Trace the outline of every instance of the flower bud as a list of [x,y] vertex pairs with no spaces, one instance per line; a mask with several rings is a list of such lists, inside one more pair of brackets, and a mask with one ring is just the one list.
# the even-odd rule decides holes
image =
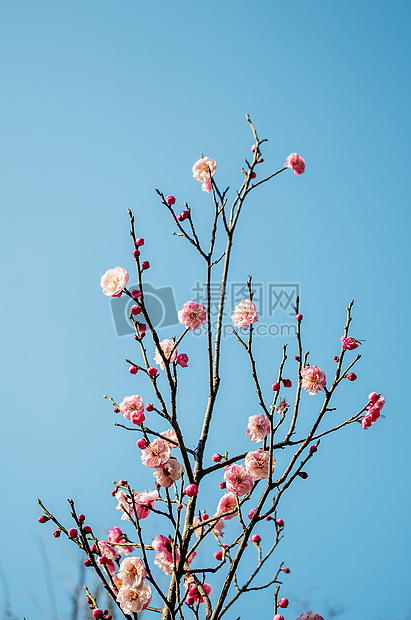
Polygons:
[[148,368],[147,372],[150,377],[155,377],[158,373],[157,368],[153,367],[149,367],[149,370]]
[[296,316],[296,320],[299,322],[301,322],[303,318],[303,315],[300,313],[299,312]]
[[38,517],[38,522],[44,524],[42,523],[46,523],[49,519],[50,521],[50,517],[49,517],[45,515],[40,515],[42,516]]
[[190,214],[188,210],[184,210],[185,211],[182,211],[181,215],[185,221],[186,218],[187,219],[188,219]]
[[59,538],[61,534],[61,530],[59,529],[57,529],[57,530],[53,532],[53,536],[56,538]]
[[368,396],[369,401],[373,403],[376,403],[378,399],[378,394],[375,392],[371,393]]
[[288,568],[283,568],[282,571],[287,574],[291,573],[290,572],[290,569]]
[[140,307],[136,304],[132,306],[130,310],[132,315],[138,315],[141,311]]
[[354,373],[351,373],[347,374],[347,379],[350,381],[355,381],[357,379],[357,375]]
[[257,544],[259,544],[261,541],[261,537],[257,534],[255,534],[251,536],[252,543],[253,542]]
[[90,559],[88,559],[83,562],[83,563],[85,567],[89,567],[92,566],[92,563]]
[[138,258],[140,255],[140,251],[138,249],[134,249],[136,250],[133,250],[133,254],[134,258]]
[[83,528],[83,532],[86,534],[91,534],[92,530],[90,526],[86,526]]
[[138,367],[134,365],[131,365],[129,368],[129,373],[134,375],[135,373],[136,375],[138,371]]
[[136,246],[139,246],[137,247],[144,245],[144,238],[139,238],[141,237],[137,238],[135,242]]
[[144,438],[140,438],[136,443],[139,449],[145,449],[147,447],[147,443],[145,439]]
[[310,448],[309,452],[311,453],[309,454],[312,454],[316,452],[317,451],[317,447],[316,445],[312,445]]
[[220,481],[219,487],[220,485],[220,489],[225,489],[226,487],[226,483],[227,482],[223,481],[221,483]]
[[182,222],[180,221],[184,221],[184,216],[183,218],[182,214],[180,214],[176,216],[177,221]]
[[120,411],[120,410],[116,405],[113,409],[114,413],[119,413]]
[[93,616],[95,620],[97,620],[102,619],[104,614],[103,610],[97,608],[93,610]]
[[305,480],[306,479],[308,478],[308,473],[303,471],[299,472],[298,474],[301,478]]
[[280,518],[276,520],[276,523],[279,528],[283,528],[284,527],[284,523],[283,519]]
[[280,384],[277,382],[272,385],[273,392],[274,391],[279,391],[280,389]]
[[79,516],[78,514],[78,520],[81,524],[84,523],[85,519],[85,515],[84,514],[80,514]]
[[280,614],[275,614],[273,620],[285,620],[284,616]]
[[131,293],[131,297],[134,299],[138,299],[142,295],[141,291],[137,289],[133,289]]
[[68,531],[68,536],[70,539],[74,539],[78,537],[78,533],[77,529],[73,528],[70,528]]
[[254,172],[252,172],[250,176],[251,179],[255,179],[256,177],[256,173]]
[[197,495],[198,493],[198,486],[195,484],[189,484],[184,490],[184,494],[190,497],[193,497]]
[[142,266],[142,271],[146,270],[150,268],[150,264],[149,261],[143,261],[142,265],[141,268]]
[[218,453],[215,453],[212,457],[213,462],[218,463],[221,461],[222,457],[223,456]]
[[290,379],[282,379],[283,386],[286,388],[288,388],[292,387],[292,383]]
[[145,408],[147,412],[150,412],[154,410],[154,406],[150,403],[148,403]]
[[333,360],[336,362],[340,361],[339,360],[339,357],[338,356],[334,356]]
[[287,598],[281,598],[279,602],[278,600],[278,606],[282,608],[284,608],[288,607],[289,603],[289,602]]
[[257,145],[255,144],[254,143],[251,147],[251,151],[254,152],[255,152],[256,148],[257,150]]
[[174,196],[172,195],[168,195],[165,200],[168,205],[171,206],[175,204],[176,200]]
[[214,558],[219,561],[221,561],[223,557],[223,555],[222,551],[218,551],[214,553]]

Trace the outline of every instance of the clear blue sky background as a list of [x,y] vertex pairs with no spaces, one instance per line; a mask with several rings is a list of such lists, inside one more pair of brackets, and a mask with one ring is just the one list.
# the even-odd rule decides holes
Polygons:
[[[37,496],[68,524],[67,498],[72,498],[103,538],[109,527],[120,524],[110,492],[112,480],[126,477],[138,488],[153,488],[151,473],[142,471],[134,436],[114,427],[115,416],[102,395],[106,392],[118,400],[134,392],[151,401],[151,390],[142,376],[130,377],[124,359],[136,353],[134,339],[115,335],[109,301],[101,294],[100,277],[109,268],[120,265],[132,272],[127,207],[136,213],[138,234],[146,238],[145,257],[153,264],[148,278],[156,287],[173,286],[178,307],[192,297],[191,286],[203,277],[202,264],[182,240],[170,235],[174,227],[154,193],[155,186],[191,204],[202,236],[209,220],[210,201],[190,175],[200,151],[218,161],[216,179],[221,187],[239,185],[244,157],[250,157],[251,135],[244,116],[249,112],[261,136],[269,138],[260,175],[279,169],[291,151],[306,158],[307,173],[298,179],[289,171],[254,193],[244,213],[234,248],[232,281],[242,281],[251,273],[256,282],[301,283],[304,341],[311,360],[331,376],[349,299],[355,299],[352,335],[365,340],[355,382],[342,385],[334,420],[341,421],[362,407],[369,391],[380,391],[388,398],[384,417],[365,433],[358,424],[326,439],[309,467],[309,478],[291,488],[279,512],[286,522],[285,536],[274,559],[291,567],[282,592],[291,602],[285,620],[293,620],[308,607],[331,619],[330,607],[344,606],[346,620],[404,620],[411,617],[409,521],[409,441],[411,430],[407,392],[409,381],[409,305],[410,17],[410,2],[260,1],[142,2],[138,0],[36,1],[20,0],[3,4],[0,15],[1,73],[1,180],[3,293],[2,324],[1,523],[2,539],[0,609],[10,606],[15,618],[69,620],[72,607],[71,596],[82,558],[67,540],[54,541],[50,525],[38,525]],[[223,371],[229,376],[219,403],[210,451],[250,447],[243,432],[249,415],[259,412],[247,366],[235,342],[224,342]],[[190,338],[183,344],[191,363],[181,376],[181,415],[193,444],[203,408],[202,339]],[[282,338],[267,337],[255,341],[266,398],[280,362]],[[242,607],[227,614],[227,620],[250,618],[258,604],[259,617],[272,619],[272,592],[244,596]],[[302,428],[313,418],[319,399],[305,395]],[[290,341],[287,374],[295,381],[294,342]],[[210,492],[207,510],[212,512],[221,492]],[[264,542],[270,538],[269,523],[259,529]],[[161,330],[164,339],[180,331]]]

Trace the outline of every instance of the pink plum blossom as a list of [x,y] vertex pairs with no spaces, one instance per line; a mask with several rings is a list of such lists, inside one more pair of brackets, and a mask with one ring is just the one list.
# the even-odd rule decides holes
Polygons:
[[142,399],[140,395],[133,395],[125,397],[119,406],[121,414],[127,419],[136,424],[141,424],[145,421],[144,410],[144,405]]
[[342,345],[343,348],[347,350],[352,350],[358,348],[358,347],[361,343],[359,341],[352,337],[344,337],[344,336],[340,338]]
[[98,546],[100,550],[100,552],[102,556],[106,556],[107,559],[112,560],[116,560],[120,558],[120,554],[117,552],[115,548],[106,542],[101,540],[98,541]]
[[284,411],[289,407],[289,404],[287,404],[285,399],[284,397],[275,408],[276,411],[281,415],[283,415]]
[[184,353],[180,354],[179,354],[176,361],[177,364],[184,368],[188,367],[188,355]]
[[227,489],[235,495],[240,496],[247,494],[252,489],[253,483],[253,479],[246,469],[239,465],[235,464],[225,466],[224,480],[226,481]]
[[198,329],[205,323],[206,319],[206,312],[205,307],[201,304],[197,303],[193,301],[189,301],[184,303],[182,309],[178,313],[178,320],[187,328],[192,331]]
[[270,432],[270,423],[267,417],[263,414],[257,414],[249,417],[246,433],[250,440],[256,443],[264,439]]
[[174,458],[170,458],[162,467],[156,468],[153,473],[158,482],[161,486],[165,488],[169,488],[174,482],[180,479],[184,471],[184,467]]
[[249,300],[243,298],[240,303],[235,309],[231,317],[233,322],[234,326],[243,329],[247,329],[254,322],[258,321],[257,310],[255,304]]
[[366,415],[361,419],[361,423],[364,429],[368,428],[379,418],[381,414],[381,410],[385,403],[385,399],[383,395],[379,395],[375,392],[368,394],[368,398],[370,402],[366,409]]
[[[259,449],[248,453],[245,458],[245,466],[247,471],[252,477],[253,481],[268,478],[269,472],[269,462],[270,458],[269,453],[270,452]],[[272,470],[277,462],[273,456],[272,465]]]
[[102,276],[100,285],[103,289],[103,293],[107,296],[120,297],[127,283],[129,278],[128,274],[126,270],[120,267],[115,267],[117,268],[107,270],[105,274]]
[[146,467],[153,468],[157,468],[162,466],[170,459],[171,455],[171,447],[169,443],[163,439],[159,438],[150,443],[148,447],[142,450],[141,454],[141,458],[143,463]]
[[219,519],[215,524],[212,529],[213,529],[213,533],[218,537],[222,537],[224,536],[223,532],[224,526],[225,528],[224,521],[221,519]]
[[324,618],[318,614],[317,614],[312,611],[308,611],[306,612],[305,612],[298,617],[297,620],[324,620]]
[[[173,552],[173,546],[172,542],[169,538],[162,535],[159,535],[154,538],[152,545],[156,552],[156,556],[154,562],[167,575],[172,573],[174,565]],[[176,563],[180,561],[180,556],[176,547],[174,550]]]
[[120,587],[116,600],[118,602],[123,613],[128,615],[140,612],[148,606],[151,601],[151,588],[145,581],[140,589],[136,589],[125,586]]
[[[160,342],[160,346],[165,356],[169,363],[173,362],[177,359],[178,352],[176,348],[174,348],[175,344],[172,340],[166,339]],[[157,365],[158,363],[163,371],[165,369],[165,365],[163,360],[158,349],[156,347],[154,359]],[[172,350],[174,352],[171,354]]]
[[315,366],[308,366],[301,371],[302,383],[302,387],[309,392],[310,395],[315,395],[319,391],[324,389],[326,385],[326,379],[325,374],[319,367]]
[[[175,429],[170,428],[160,433],[162,437],[166,440],[168,439],[171,440],[170,445],[172,449],[178,447],[178,441],[177,436],[174,430]],[[171,443],[171,442],[173,442],[175,443]]]
[[108,540],[114,547],[118,553],[126,555],[133,552],[134,548],[132,546],[124,544],[124,535],[119,527],[110,528],[108,535]]
[[222,520],[231,520],[235,515],[237,511],[237,504],[236,497],[233,493],[229,492],[223,495],[218,504],[216,512],[217,515],[222,515],[229,511],[235,510],[234,513],[222,516],[221,517]]
[[158,492],[156,491],[138,493],[133,497],[135,498],[134,502],[136,506],[136,514],[138,519],[143,519],[147,518],[150,513],[150,510],[154,505],[159,496]]
[[305,172],[305,162],[303,158],[296,153],[293,153],[288,156],[284,166],[292,169],[295,175],[299,175]]
[[[204,602],[199,589],[196,584],[193,582],[188,585],[188,593],[186,599],[187,605],[191,606],[195,604],[196,602],[200,603]],[[206,583],[202,583],[202,587],[207,595],[211,592],[211,586]]]
[[211,191],[211,186],[210,177],[213,178],[217,165],[216,161],[211,159],[207,157],[202,157],[195,163],[192,169],[194,179],[202,183],[202,191],[209,192]]
[[137,589],[141,588],[146,577],[147,573],[142,559],[138,557],[128,557],[123,559],[120,565],[118,576],[121,580],[123,586],[131,587]]

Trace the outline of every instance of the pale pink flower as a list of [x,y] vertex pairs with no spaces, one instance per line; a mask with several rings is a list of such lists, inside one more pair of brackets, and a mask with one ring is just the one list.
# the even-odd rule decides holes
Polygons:
[[224,480],[226,481],[227,489],[235,495],[240,496],[247,494],[252,488],[253,484],[253,480],[250,474],[242,466],[235,464],[225,466]]
[[[165,356],[169,363],[173,362],[177,359],[178,352],[176,348],[173,350],[175,344],[171,339],[166,339],[160,342],[160,346]],[[161,369],[164,370],[165,366],[164,362],[156,346],[154,361],[155,360],[156,364],[159,364]],[[171,354],[172,350],[174,352]]]
[[101,540],[98,541],[98,546],[100,550],[102,556],[105,556],[107,559],[112,560],[116,560],[120,558],[120,554],[115,550],[113,546],[112,546],[106,542]]
[[250,440],[256,443],[264,439],[270,432],[270,424],[268,418],[263,414],[257,414],[249,417],[248,425],[246,431],[246,433]]
[[312,611],[308,611],[306,612],[305,612],[298,617],[297,620],[324,620],[324,618],[318,614],[317,614]]
[[150,604],[152,596],[151,595],[151,587],[145,582],[140,589],[136,589],[125,586],[122,586],[119,591],[116,600],[120,605],[121,610],[125,614],[129,614],[141,612],[144,609]]
[[235,309],[231,317],[233,322],[234,326],[243,329],[247,329],[254,322],[258,321],[257,310],[255,304],[249,300],[243,298],[240,303]]
[[170,440],[175,443],[170,443],[171,448],[175,448],[178,447],[178,441],[177,436],[174,430],[175,429],[170,428],[160,433],[162,437],[164,437],[165,440],[170,439]]
[[116,509],[123,511],[121,518],[121,520],[130,520],[130,515],[133,514],[133,505],[131,496],[125,493],[125,491],[121,489],[115,495],[118,502]]
[[293,153],[288,156],[284,166],[292,169],[295,175],[299,175],[305,172],[305,162],[303,158],[296,153]]
[[197,303],[193,301],[189,301],[184,303],[181,310],[178,313],[178,320],[187,328],[192,331],[197,329],[201,327],[201,325],[205,323],[206,319],[206,312],[205,307],[201,304]]
[[354,338],[350,336],[348,337],[344,337],[344,336],[340,338],[342,345],[343,348],[347,350],[352,350],[358,348],[358,347],[361,343],[357,340]]
[[230,492],[223,495],[218,504],[216,512],[217,515],[222,515],[229,511],[235,510],[235,512],[221,517],[222,520],[231,520],[235,515],[237,511],[237,503],[236,498],[234,494]]
[[184,471],[183,465],[179,463],[176,459],[170,458],[162,467],[156,468],[153,473],[159,484],[163,487],[168,488],[176,481],[180,479]]
[[109,529],[108,540],[120,554],[128,555],[128,554],[133,552],[134,548],[130,545],[124,544],[124,536],[120,528],[114,527]]
[[213,533],[218,537],[224,537],[223,530],[225,526],[224,523],[222,519],[219,519],[215,524],[212,529],[213,529]]
[[141,588],[146,577],[147,573],[142,559],[138,557],[127,557],[122,560],[120,565],[118,574],[123,586],[125,586],[137,589]]
[[145,421],[144,409],[144,405],[142,399],[140,395],[134,395],[125,397],[119,406],[121,414],[127,419],[136,424],[141,424]]
[[210,178],[214,176],[217,165],[216,161],[211,159],[207,157],[203,157],[194,164],[192,170],[194,179],[202,183],[202,190],[207,192],[211,192],[211,185]]
[[[195,535],[198,539],[204,534],[204,527],[197,527],[194,531]],[[196,526],[203,522],[202,521],[198,516],[197,516],[196,515],[193,519],[193,526]]]
[[319,367],[315,366],[308,366],[301,371],[302,383],[302,387],[309,392],[310,395],[315,395],[319,391],[324,389],[326,385],[326,379],[325,374]]
[[284,397],[275,408],[276,411],[281,415],[283,415],[284,411],[289,407],[289,404],[287,404],[285,399]]
[[143,463],[146,467],[153,468],[157,468],[162,466],[170,459],[171,455],[171,447],[169,443],[163,439],[159,438],[150,443],[148,447],[142,450],[141,454],[141,458]]
[[110,269],[102,276],[100,285],[103,289],[103,293],[107,296],[120,297],[127,283],[129,278],[128,274],[126,270],[120,267],[113,268],[115,269]]
[[155,491],[138,493],[134,496],[135,500],[134,501],[136,508],[136,515],[139,520],[147,518],[151,511],[150,509],[154,506],[156,501],[159,497],[158,491],[156,489]]
[[[252,477],[253,481],[268,478],[269,472],[269,452],[259,449],[248,453],[245,458],[245,466],[247,471]],[[272,465],[272,470],[277,462],[273,456]]]

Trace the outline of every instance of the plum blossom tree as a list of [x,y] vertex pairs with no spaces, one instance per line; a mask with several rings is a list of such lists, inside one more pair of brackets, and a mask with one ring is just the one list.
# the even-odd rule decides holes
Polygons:
[[[248,591],[272,588],[274,610],[267,609],[265,616],[281,620],[290,602],[282,593],[282,577],[291,571],[280,561],[268,581],[261,581],[263,567],[273,560],[284,531],[284,520],[276,515],[281,498],[297,478],[306,479],[310,460],[315,457],[321,439],[345,426],[360,423],[365,430],[378,420],[385,399],[373,391],[349,418],[330,424],[328,417],[334,393],[343,383],[357,377],[350,371],[361,356],[351,353],[361,342],[349,335],[353,302],[348,303],[339,356],[335,357],[334,377],[327,379],[321,368],[308,362],[308,351],[304,352],[302,338],[303,317],[298,297],[295,305],[297,360],[296,389],[293,401],[280,392],[291,388],[293,381],[284,376],[288,349],[283,345],[282,358],[272,388],[261,383],[253,346],[253,328],[258,319],[251,276],[247,280],[248,299],[244,298],[232,314],[232,336],[248,360],[260,412],[250,416],[244,431],[244,444],[236,454],[213,454],[210,464],[206,459],[206,449],[224,377],[219,376],[223,352],[222,323],[234,235],[245,202],[250,193],[290,168],[297,176],[305,172],[305,160],[295,153],[290,154],[282,168],[257,181],[257,170],[261,167],[263,143],[247,115],[253,138],[251,161],[246,160],[241,184],[229,206],[227,189],[222,191],[215,181],[216,161],[204,156],[193,165],[193,176],[211,196],[213,218],[207,247],[201,242],[196,230],[195,212],[186,204],[182,214],[175,210],[176,198],[155,190],[178,230],[177,235],[186,240],[205,262],[207,300],[205,306],[189,299],[177,314],[183,330],[178,338],[160,339],[146,305],[144,273],[150,268],[149,260],[142,260],[145,239],[136,236],[134,215],[129,211],[133,255],[139,289],[127,290],[129,275],[124,267],[109,269],[101,278],[103,294],[113,297],[128,296],[134,301],[129,317],[139,351],[128,361],[130,374],[144,375],[145,395],[123,395],[119,402],[112,397],[105,396],[129,424],[116,424],[138,432],[137,448],[140,452],[142,467],[152,469],[154,491],[143,491],[125,480],[116,481],[112,493],[125,528],[115,525],[107,532],[107,540],[100,540],[69,499],[74,527],[67,527],[38,500],[43,512],[39,519],[41,523],[54,522],[54,538],[64,534],[85,556],[84,564],[95,572],[106,591],[126,619],[136,619],[139,612],[146,610],[166,620],[189,618],[219,620]],[[178,405],[178,374],[190,365],[187,354],[178,351],[186,338],[205,325],[206,338],[208,389],[201,431],[194,450],[186,441],[185,418]],[[318,400],[318,411],[308,433],[298,436],[298,420],[305,401],[304,391]],[[222,271],[217,321],[213,324],[211,318],[211,287],[213,270],[219,262]],[[85,586],[91,617],[108,619],[112,618]],[[202,490],[207,478],[215,487],[215,504],[205,511]],[[262,520],[272,521],[272,537],[263,541],[255,529]],[[155,520],[157,535],[150,540],[144,532],[144,520]],[[216,239],[221,233],[226,238],[223,256],[216,256]],[[287,464],[278,468],[275,455],[281,449],[288,454]],[[324,620],[316,612],[306,611],[298,620]],[[247,563],[248,575],[241,583],[239,568],[244,559]],[[199,548],[208,550],[208,563],[199,562]],[[214,576],[218,573],[221,586],[216,588]],[[218,551],[212,553],[210,541],[218,545]],[[204,339],[196,339],[196,346],[203,346]],[[146,413],[150,413],[150,423],[146,425]],[[164,589],[164,575],[169,578]]]

